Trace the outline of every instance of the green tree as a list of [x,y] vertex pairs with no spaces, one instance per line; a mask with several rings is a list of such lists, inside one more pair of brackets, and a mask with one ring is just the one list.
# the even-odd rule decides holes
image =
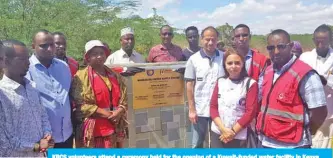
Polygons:
[[24,42],[28,45],[30,45],[32,41],[32,37],[35,31],[41,29],[46,29],[50,31],[60,31],[66,34],[68,41],[68,54],[78,59],[82,58],[82,54],[84,45],[87,41],[92,39],[103,38],[108,35],[98,37],[100,28],[110,24],[117,18],[117,14],[128,9],[134,9],[139,5],[138,1],[132,1],[128,0],[119,2],[114,0],[55,0],[3,0],[0,4],[0,29],[0,39],[6,39],[11,38],[18,39]]
[[233,26],[232,26],[227,23],[225,25],[219,26],[215,28],[219,31],[220,35],[220,40],[226,45],[230,46],[232,41],[232,36]]

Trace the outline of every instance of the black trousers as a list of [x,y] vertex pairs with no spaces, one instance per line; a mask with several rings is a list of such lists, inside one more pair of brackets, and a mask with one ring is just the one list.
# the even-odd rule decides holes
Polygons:
[[235,139],[227,143],[225,143],[221,141],[220,142],[219,136],[220,138],[220,135],[215,133],[216,132],[211,132],[211,148],[246,148],[246,140],[239,140]]
[[73,148],[73,141],[74,135],[70,136],[65,142],[58,143],[55,143],[54,149],[55,148]]

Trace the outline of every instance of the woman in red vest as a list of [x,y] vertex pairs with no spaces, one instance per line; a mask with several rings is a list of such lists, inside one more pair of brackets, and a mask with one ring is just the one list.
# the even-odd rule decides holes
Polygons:
[[74,100],[77,107],[75,114],[77,120],[82,121],[76,130],[76,147],[99,148],[113,148],[122,143],[125,136],[124,130],[126,125],[125,115],[127,107],[126,87],[121,76],[104,65],[106,58],[106,53],[108,51],[101,41],[95,40],[91,40],[85,46],[85,55],[84,57],[88,65],[85,69],[78,71],[74,78],[71,91],[71,95]]
[[211,137],[211,148],[247,148],[247,131],[251,122],[255,117],[256,111],[258,107],[258,85],[255,80],[248,77],[245,67],[245,60],[243,56],[237,53],[234,49],[231,48],[226,50],[226,53],[224,57],[223,64],[225,72],[225,76],[218,79],[214,90],[212,96],[210,110],[211,117],[213,121],[211,128],[212,132]]

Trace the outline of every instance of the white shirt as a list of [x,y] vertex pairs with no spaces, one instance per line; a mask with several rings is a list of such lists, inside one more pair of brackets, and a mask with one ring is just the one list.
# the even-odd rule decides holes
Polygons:
[[327,111],[328,109],[327,119],[333,118],[333,49],[329,47],[329,51],[325,58],[318,55],[317,54],[316,49],[314,49],[310,52],[306,52],[301,54],[300,59],[303,61],[308,64],[314,69],[321,75],[326,78],[328,84],[324,87],[327,101]]
[[[246,85],[249,80],[250,82],[249,88],[255,82],[254,80],[248,77],[247,77],[242,81],[236,82],[232,81],[228,78],[220,78],[217,80],[218,84],[218,109],[219,115],[225,127],[230,128],[230,130],[245,113],[246,111],[246,107],[245,103],[246,99],[247,91]],[[246,140],[247,136],[247,129],[246,127],[240,131],[235,137],[235,139],[242,140]],[[220,130],[219,130],[217,125],[213,122],[212,121],[211,129],[213,132],[219,135],[221,134]]]
[[195,81],[194,93],[194,97],[196,112],[199,117],[210,117],[210,111],[209,109],[211,97],[218,78],[224,76],[224,71],[222,63],[223,57],[223,52],[217,51],[214,56],[210,57],[201,50],[200,50],[189,58],[187,62],[184,76],[185,80],[190,81]]
[[142,55],[133,50],[133,54],[132,52],[131,56],[127,56],[129,55],[121,48],[121,49],[116,51],[109,56],[108,57],[105,63],[105,65],[119,64],[126,63],[145,63],[145,61]]

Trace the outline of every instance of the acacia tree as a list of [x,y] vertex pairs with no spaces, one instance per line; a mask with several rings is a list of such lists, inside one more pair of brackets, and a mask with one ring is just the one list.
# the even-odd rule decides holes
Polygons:
[[216,29],[219,31],[220,35],[220,40],[226,45],[231,46],[232,38],[232,36],[233,26],[232,26],[227,23],[224,25],[218,26]]
[[46,29],[50,31],[61,31],[67,36],[68,42],[68,53],[77,58],[81,58],[84,45],[87,41],[92,39],[103,38],[103,36],[97,37],[98,33],[101,27],[108,25],[108,22],[112,22],[117,17],[116,15],[121,11],[128,9],[137,7],[140,4],[136,1],[121,1],[121,2],[109,0],[30,0],[3,0],[0,4],[0,39],[6,39],[11,38],[21,40],[30,46],[34,32],[40,29]]

